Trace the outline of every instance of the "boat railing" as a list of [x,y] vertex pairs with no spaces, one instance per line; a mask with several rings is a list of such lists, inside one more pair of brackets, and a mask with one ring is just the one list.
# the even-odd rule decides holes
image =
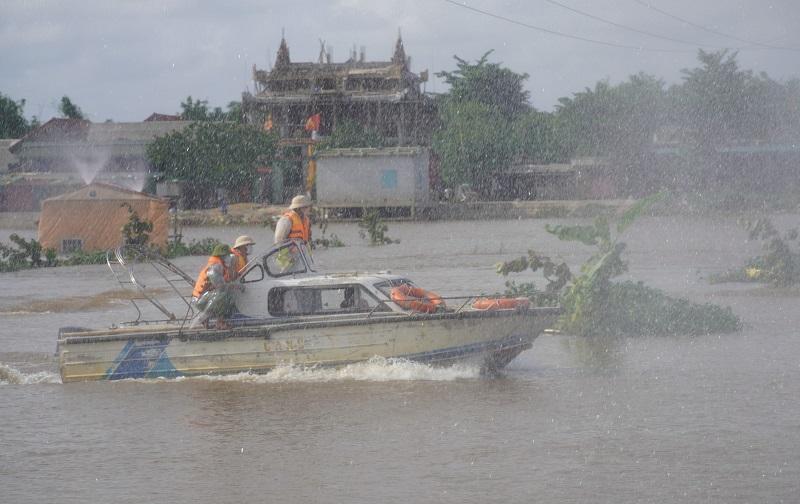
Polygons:
[[155,250],[141,246],[125,245],[106,252],[106,262],[115,278],[124,289],[132,294],[129,300],[137,312],[136,320],[122,323],[122,325],[132,325],[160,323],[166,320],[143,319],[144,315],[143,311],[144,301],[156,309],[160,316],[165,316],[167,321],[174,321],[178,319],[174,309],[170,309],[156,297],[159,291],[145,283],[155,273],[155,278],[162,279],[161,286],[174,294],[174,298],[180,300],[179,306],[186,306],[186,314],[180,318],[187,319],[193,315],[193,309],[188,296],[181,292],[181,286],[185,291],[187,284],[190,288],[194,282],[192,278]]

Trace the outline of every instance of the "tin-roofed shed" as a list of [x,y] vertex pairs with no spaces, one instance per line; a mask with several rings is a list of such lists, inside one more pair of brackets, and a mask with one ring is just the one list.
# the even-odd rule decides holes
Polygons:
[[323,208],[346,208],[405,207],[410,209],[412,214],[418,209],[428,205],[430,197],[429,152],[426,148],[416,147],[392,147],[388,148],[359,148],[322,150],[317,155],[317,169],[316,178],[317,204]]
[[93,251],[114,248],[122,243],[122,228],[129,220],[128,206],[142,218],[153,223],[153,230],[149,235],[149,243],[161,247],[167,245],[169,222],[168,201],[151,195],[101,183],[92,183],[74,192],[61,195],[43,201],[38,230],[38,239],[44,248],[53,248],[63,253],[78,251]]

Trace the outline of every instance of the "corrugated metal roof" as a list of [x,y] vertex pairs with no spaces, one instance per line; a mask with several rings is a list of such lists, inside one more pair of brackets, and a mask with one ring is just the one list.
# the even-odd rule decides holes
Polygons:
[[379,156],[410,156],[420,154],[425,148],[417,146],[402,146],[400,147],[372,148],[337,148],[320,150],[317,154],[318,157],[356,157]]
[[115,123],[94,123],[90,124],[86,140],[88,143],[99,144],[103,144],[125,142],[148,142],[159,136],[163,136],[174,131],[182,130],[192,124],[192,121],[151,121],[147,122]]
[[76,191],[51,198],[45,201],[56,200],[119,200],[142,199],[148,199],[161,200],[162,198],[112,185],[103,183],[94,182]]

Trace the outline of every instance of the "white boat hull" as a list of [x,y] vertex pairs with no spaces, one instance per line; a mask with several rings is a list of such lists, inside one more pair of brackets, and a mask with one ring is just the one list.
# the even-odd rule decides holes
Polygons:
[[263,373],[281,365],[310,366],[339,366],[366,360],[376,356],[442,364],[471,360],[488,369],[499,369],[528,347],[542,331],[553,324],[559,312],[554,308],[533,308],[526,310],[468,311],[427,315],[383,314],[370,317],[335,317],[300,319],[289,322],[282,320],[250,324],[226,330],[183,330],[176,324],[122,328],[99,331],[82,330],[62,331],[57,345],[62,382],[187,376],[246,372]]

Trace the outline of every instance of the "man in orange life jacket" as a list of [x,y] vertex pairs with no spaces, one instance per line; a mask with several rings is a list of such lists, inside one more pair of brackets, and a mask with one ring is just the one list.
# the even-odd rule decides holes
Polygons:
[[231,277],[235,279],[241,274],[248,261],[249,257],[252,253],[252,247],[255,243],[252,238],[246,235],[242,235],[236,239],[231,250],[232,259],[231,270]]
[[275,244],[279,244],[290,239],[302,240],[308,246],[311,242],[311,235],[310,216],[312,207],[312,203],[310,199],[303,195],[298,195],[293,198],[288,210],[282,215],[276,226],[274,240]]
[[228,245],[218,244],[214,248],[206,264],[199,273],[192,295],[192,304],[202,311],[196,322],[206,325],[207,320],[212,316],[216,316],[218,328],[225,325],[224,318],[230,314],[235,307],[230,293],[224,292],[224,287],[231,279],[229,266],[226,262],[230,254],[230,249]]

